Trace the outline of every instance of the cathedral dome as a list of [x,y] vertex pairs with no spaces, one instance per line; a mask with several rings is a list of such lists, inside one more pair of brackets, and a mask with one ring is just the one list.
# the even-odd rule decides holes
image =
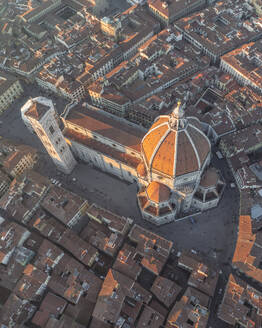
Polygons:
[[150,173],[155,172],[158,174],[162,174],[173,178],[201,170],[210,152],[211,147],[207,136],[202,132],[200,123],[198,119],[193,117],[185,118],[183,109],[181,109],[179,103],[171,115],[166,115],[158,117],[142,140],[141,149],[145,164]]
[[145,165],[143,162],[140,162],[137,167],[137,171],[138,175],[144,178],[145,176],[146,178],[147,173]]
[[153,181],[148,186],[146,190],[147,195],[150,200],[156,203],[159,203],[168,201],[170,197],[170,189],[165,185],[164,184]]

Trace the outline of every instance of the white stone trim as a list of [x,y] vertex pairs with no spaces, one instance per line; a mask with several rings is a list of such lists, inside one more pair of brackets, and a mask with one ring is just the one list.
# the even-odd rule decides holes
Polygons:
[[146,133],[141,142],[142,145],[144,140],[152,131],[153,131],[166,124],[168,123],[166,122],[165,122],[161,123],[161,124],[157,126],[152,129],[148,129],[150,130]]
[[[201,164],[198,152],[194,143],[190,135],[186,129],[185,132],[189,140],[190,141],[195,153],[196,158],[197,158],[198,164],[198,168],[200,171],[201,167]],[[189,126],[191,126],[190,124]]]
[[165,122],[164,122],[159,125],[155,127],[152,130],[148,129],[150,130],[146,133],[141,142],[141,146],[142,150],[141,153],[142,157],[148,171],[150,169],[150,165],[151,164],[147,165],[147,160],[144,153],[145,153],[144,150],[143,143],[145,138],[153,131],[160,127],[165,125],[167,123]]
[[178,151],[177,153],[178,136],[179,138],[178,134],[181,132],[177,130],[176,132],[175,130],[176,136],[175,134],[176,139],[175,144],[175,151],[173,170],[173,177],[175,178],[176,176],[177,156]]
[[201,130],[195,126],[191,124],[188,124],[197,131],[208,141],[210,149],[211,151],[211,144],[209,139],[202,130]]

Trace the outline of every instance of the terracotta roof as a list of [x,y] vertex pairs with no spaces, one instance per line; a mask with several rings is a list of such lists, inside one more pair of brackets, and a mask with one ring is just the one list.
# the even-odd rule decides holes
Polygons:
[[162,327],[162,323],[163,324],[165,319],[164,316],[163,316],[154,309],[146,305],[143,309],[143,311],[140,316],[139,320],[137,323],[136,327],[139,328],[147,328],[145,327],[153,328],[157,328]]
[[199,5],[197,0],[190,0],[186,2],[182,0],[173,0],[169,1],[157,0],[149,0],[148,3],[149,7],[156,11],[157,11],[158,14],[166,19],[171,19],[177,15],[181,14],[187,8],[195,5],[195,6]]
[[163,125],[159,125],[155,128],[151,128],[143,139],[142,142],[142,150],[145,156],[145,159],[148,164],[149,164],[152,156],[154,156],[154,152],[156,147],[161,141],[162,137],[166,134],[168,130],[168,126],[167,125],[161,126]]
[[100,111],[91,110],[83,107],[77,106],[69,113],[65,119],[68,128],[73,125],[78,127],[82,130],[87,130],[92,132],[92,134],[100,135],[115,142],[138,151],[140,150],[140,146],[141,140],[144,134],[141,128],[130,125],[124,121],[114,119],[109,115]]
[[145,177],[147,174],[146,168],[143,162],[140,162],[137,167],[137,173],[140,175],[138,176]]
[[209,168],[211,169],[206,170],[202,177],[201,178],[200,185],[203,187],[207,188],[211,186],[215,186],[217,183],[219,179],[219,175],[218,174],[214,168]]
[[[262,298],[262,294],[257,290],[249,285],[237,276],[230,274],[223,299],[218,309],[218,318],[228,323],[233,326],[237,325],[239,322],[242,327],[261,327],[261,320]],[[250,315],[250,309],[252,309],[252,315]]]
[[49,111],[49,107],[43,104],[38,102],[34,102],[32,106],[29,108],[25,114],[25,115],[37,120],[40,120],[47,111],[48,109]]
[[89,148],[96,150],[96,151],[104,154],[109,157],[111,157],[115,159],[117,159],[124,164],[132,166],[134,168],[136,168],[139,162],[139,159],[135,156],[119,151],[115,148],[114,148],[95,139],[87,136],[83,134],[77,132],[69,128],[67,128],[63,133],[66,139],[69,144],[73,141],[80,144],[87,146]]
[[148,186],[146,190],[147,194],[150,199],[151,200],[157,203],[168,201],[170,196],[170,190],[166,185],[153,181]]
[[210,151],[210,143],[208,139],[201,130],[200,122],[195,118],[183,118],[183,114],[179,117],[175,116],[174,113],[169,116],[159,116],[156,120],[143,139],[141,148],[144,159],[149,170],[154,170],[169,176],[174,177],[197,171],[201,169]]
[[166,325],[166,328],[181,327],[189,327],[188,321],[192,322],[190,327],[199,328],[206,328],[207,326],[208,318],[209,314],[208,310],[209,302],[209,297],[203,293],[193,288],[188,287],[185,293],[182,297],[179,302],[176,302],[169,314]]
[[163,303],[166,307],[170,307],[172,304],[176,299],[180,292],[181,292],[182,288],[174,282],[164,277],[160,276],[158,276],[155,280],[150,290],[156,297],[159,301]]

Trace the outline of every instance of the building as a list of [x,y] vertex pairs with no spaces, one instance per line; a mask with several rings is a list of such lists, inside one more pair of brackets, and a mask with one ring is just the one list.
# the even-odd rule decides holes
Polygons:
[[[258,231],[255,235],[253,232],[253,221],[250,215],[240,215],[239,219],[238,236],[234,254],[232,261],[232,265],[235,270],[242,273],[250,279],[255,282],[259,283],[259,285],[262,285],[262,271],[261,267],[262,257],[261,250],[262,244],[261,231]],[[244,194],[243,197],[248,198],[248,195]],[[243,204],[247,205],[244,198]]]
[[120,250],[116,259],[113,266],[113,269],[121,273],[134,280],[138,280],[137,279],[140,274],[142,270],[142,267],[139,262],[136,258],[136,249],[128,244],[124,244],[124,245],[121,250]]
[[183,109],[178,105],[170,116],[166,115],[157,117],[153,125],[146,134],[139,128],[126,123],[122,120],[113,118],[108,114],[78,106],[69,110],[63,117],[65,128],[64,134],[76,157],[120,178],[131,182],[135,181],[139,184],[138,203],[144,218],[158,225],[172,221],[181,214],[194,210],[205,210],[217,205],[223,191],[223,183],[217,170],[209,168],[211,153],[211,146],[209,140],[203,132],[199,120],[193,117],[185,118]]
[[156,298],[168,308],[172,305],[177,298],[182,289],[179,285],[172,281],[166,278],[161,276],[157,276],[150,290],[156,297]]
[[60,0],[47,0],[40,5],[35,8],[32,8],[32,7],[27,11],[23,13],[20,17],[21,20],[25,22],[31,23],[36,21],[38,20],[49,13],[53,10],[54,10],[61,5],[62,1]]
[[164,267],[171,252],[173,246],[172,242],[135,224],[132,228],[128,236],[130,240],[136,244],[133,258],[144,268],[151,272],[155,275],[159,275]]
[[260,0],[252,0],[252,3],[256,10],[257,13],[261,18],[262,14],[262,1]]
[[0,244],[1,249],[0,254],[0,263],[6,265],[7,265],[11,258],[16,247],[21,247],[30,235],[30,232],[25,228],[20,225],[13,222],[8,222],[10,221],[6,220],[1,216],[0,229],[0,237],[1,235]]
[[86,209],[88,206],[88,202],[77,195],[69,191],[57,186],[52,186],[49,190],[46,196],[41,203],[41,205],[46,211],[52,215],[61,222],[69,227],[71,227],[77,223],[81,218],[84,214]]
[[39,207],[42,200],[45,196],[50,187],[51,183],[48,179],[33,171],[28,171],[14,179],[11,184],[9,189],[3,196],[0,200],[0,207],[6,211],[8,215],[14,217],[17,221],[21,222],[26,223],[31,219],[35,212]]
[[116,39],[120,36],[121,22],[119,18],[117,18],[114,20],[111,18],[107,17],[103,17],[100,21],[101,31],[107,35],[112,36]]
[[219,276],[219,273],[213,269],[209,264],[209,266],[203,263],[197,256],[192,253],[182,252],[178,259],[178,266],[190,272],[190,276],[188,280],[188,285],[197,289],[207,295],[213,298],[215,291]]
[[145,327],[152,328],[161,328],[163,324],[165,319],[163,315],[158,312],[154,309],[146,305],[143,310],[139,319],[136,326],[138,328],[147,328]]
[[112,257],[116,256],[123,242],[124,238],[120,233],[110,231],[108,227],[104,224],[102,224],[94,220],[90,220],[86,226],[81,233],[81,238],[87,241],[92,245],[102,252]]
[[248,5],[246,1],[238,0],[229,0],[227,1],[218,1],[212,6],[184,18],[182,18],[175,22],[175,27],[182,32],[186,40],[198,48],[210,58],[212,62],[219,62],[220,57],[245,43],[257,40],[260,38],[262,31],[260,18],[254,17],[253,12],[254,11],[252,6]]
[[238,326],[247,328],[250,327],[257,327],[261,326],[262,318],[261,312],[262,308],[261,301],[262,303],[262,295],[259,291],[254,288],[250,286],[238,277],[231,274],[229,278],[223,298],[222,302],[218,309],[218,317],[225,322],[233,326],[239,325]]
[[28,146],[22,145],[21,146],[17,146],[15,151],[9,153],[6,157],[2,163],[3,168],[10,176],[14,178],[20,175],[26,171],[27,170],[29,170],[33,168],[37,160],[37,154],[36,150]]
[[56,166],[62,171],[67,174],[71,172],[76,164],[76,162],[67,143],[66,142],[57,122],[56,117],[55,110],[53,105],[51,101],[46,98],[42,97],[38,97],[30,100],[22,107],[22,117],[26,118],[25,122],[27,126],[29,120],[33,129],[43,144]]
[[149,0],[148,3],[149,9],[156,18],[160,20],[160,22],[167,26],[172,23],[176,20],[184,16],[188,15],[197,10],[199,10],[205,6],[207,0],[191,0],[187,1],[181,0],[173,0],[169,1],[169,0],[165,1],[161,0]]
[[262,90],[262,82],[261,84],[262,71],[261,67],[262,63],[262,41],[257,41],[246,44],[241,47],[230,52],[222,56],[220,64],[220,68],[234,77],[240,84],[244,85],[248,85],[261,92]]
[[176,328],[176,327],[180,328],[185,327],[206,328],[208,320],[209,315],[210,297],[195,289],[189,286],[179,302],[176,302],[169,314],[167,319],[166,328]]
[[37,307],[27,300],[20,299],[20,298],[13,293],[11,293],[7,301],[2,308],[0,313],[1,317],[1,324],[7,326],[7,327],[13,325],[20,326],[27,322],[33,315],[37,308]]
[[7,109],[9,105],[23,93],[23,89],[21,84],[19,80],[12,76],[8,74],[1,72],[0,73],[0,113]]
[[100,291],[96,305],[93,312],[93,316],[98,322],[95,327],[104,327],[103,324],[110,324],[115,327],[123,325],[126,321],[127,324],[134,323],[140,312],[143,303],[148,304],[153,296],[149,292],[143,289],[140,285],[124,275],[114,270],[110,269],[107,274]]
[[190,76],[201,69],[208,68],[209,62],[208,58],[200,53],[200,51],[183,40],[182,33],[171,27],[169,27],[151,38],[138,48],[138,52],[129,60],[123,61],[117,66],[103,77],[98,79],[88,86],[88,91],[93,105],[113,114],[117,116],[128,118],[131,121],[149,127],[157,116],[166,112],[163,107],[168,107],[168,105],[175,97],[168,96],[168,93],[173,94],[172,90],[176,84]]
[[11,180],[6,173],[1,170],[0,171],[0,199],[3,196],[8,189],[11,182]]
[[261,148],[262,144],[262,129],[260,124],[256,124],[245,128],[241,130],[236,131],[228,135],[223,136],[220,141],[219,146],[224,156],[228,158],[232,158],[235,155],[243,153],[245,154],[249,154]]
[[140,154],[140,143],[145,131],[144,129],[137,127],[122,120],[118,120],[114,117],[101,111],[95,110],[91,110],[85,107],[76,106],[72,108],[62,117],[65,126],[64,135],[67,141],[71,146],[72,151],[77,158],[104,171],[114,175],[129,182],[134,182],[137,178],[136,168],[141,159]]
[[86,211],[86,212],[90,218],[96,221],[101,225],[106,225],[107,227],[111,232],[120,234],[124,236],[128,233],[130,229],[133,222],[133,220],[132,219],[123,217],[111,212],[111,211],[105,209],[100,207],[95,204],[90,205]]
[[138,202],[144,217],[157,225],[172,221],[177,216],[193,210],[204,210],[216,206],[221,196],[223,183],[221,180],[217,171],[210,167],[211,148],[210,141],[202,131],[200,121],[193,117],[184,118],[184,109],[178,104],[171,115],[159,116],[142,140],[141,145],[142,160],[137,169],[140,179],[140,190],[138,194]]

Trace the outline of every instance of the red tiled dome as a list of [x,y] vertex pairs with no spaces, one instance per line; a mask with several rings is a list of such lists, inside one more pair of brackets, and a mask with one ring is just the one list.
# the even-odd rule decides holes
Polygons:
[[183,118],[183,112],[174,111],[170,116],[159,116],[154,123],[145,136],[142,141],[141,149],[147,168],[151,171],[156,171],[172,177],[180,176],[189,173],[201,170],[202,167],[211,149],[210,143],[206,135],[202,132],[199,120],[193,117],[187,118]]
[[168,201],[170,197],[170,188],[165,185],[161,183],[153,181],[148,186],[146,190],[147,195],[150,200],[157,203]]
[[219,179],[219,176],[217,172],[214,168],[209,168],[203,175],[201,178],[200,185],[205,188],[210,188],[208,187],[216,186]]
[[144,163],[142,162],[140,162],[137,167],[137,171],[138,175],[142,177],[146,177],[147,173],[147,171]]

